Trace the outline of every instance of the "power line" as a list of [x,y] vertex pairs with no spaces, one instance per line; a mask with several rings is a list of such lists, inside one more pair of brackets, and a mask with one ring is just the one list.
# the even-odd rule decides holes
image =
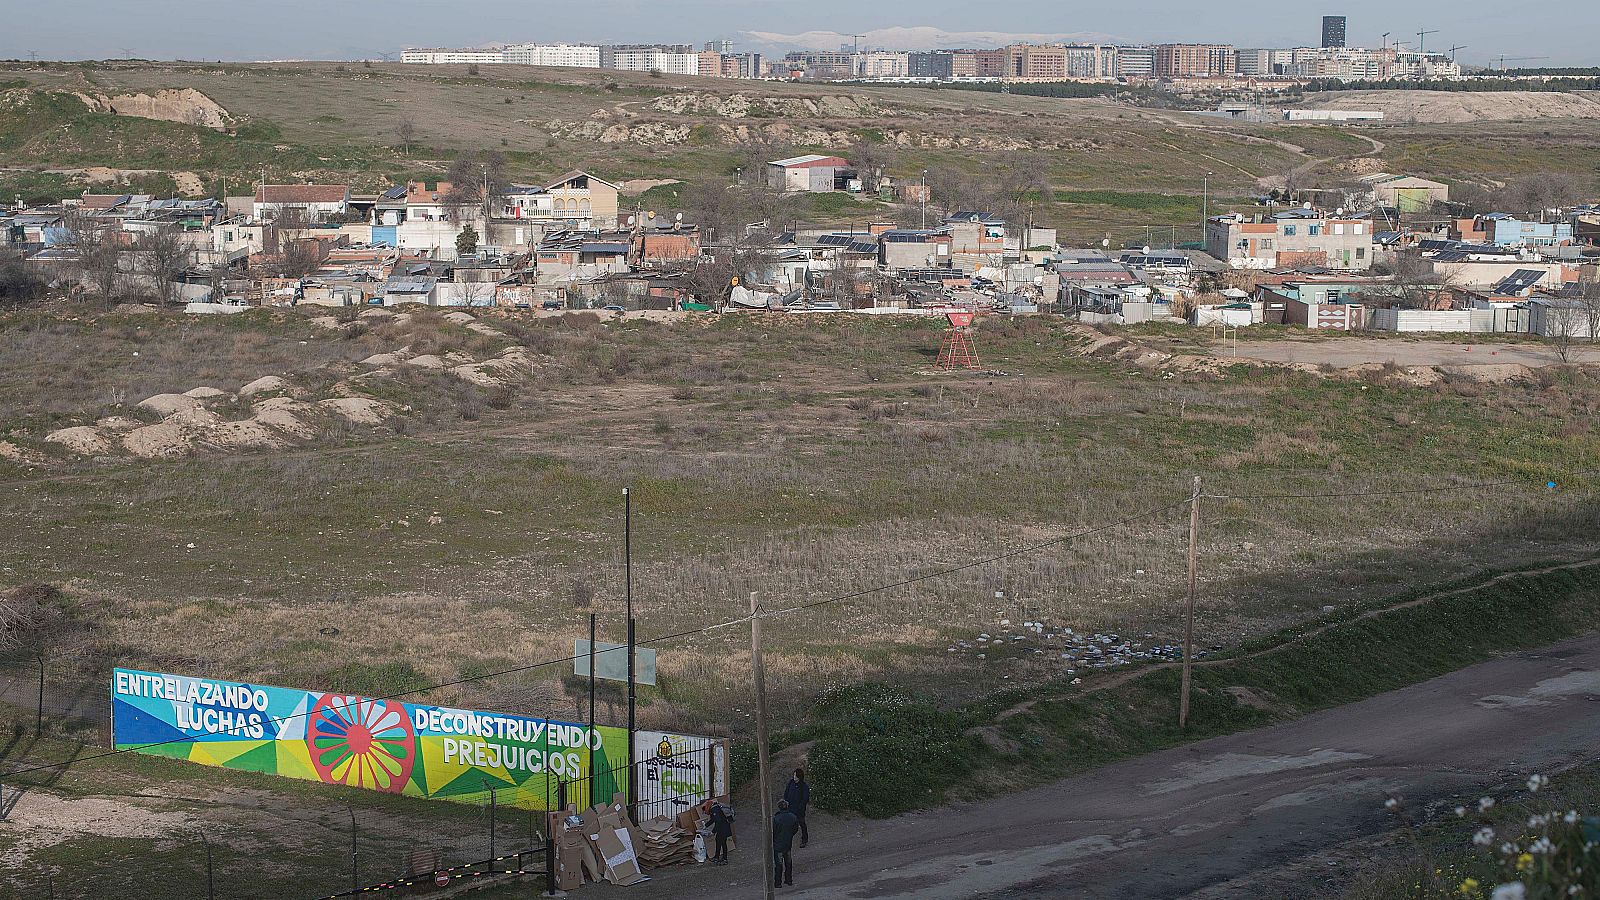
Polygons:
[[[1189,497],[1179,501],[1021,548],[955,566],[889,583],[762,613],[761,618],[771,618],[834,603],[843,602],[957,573],[1034,552],[1106,531],[1177,508],[1190,502]],[[505,675],[518,673],[578,660],[580,655],[575,654],[540,661],[467,678],[460,678],[382,696],[361,699],[368,702],[384,702],[449,687],[480,682]],[[2,773],[0,777],[14,777],[177,743],[190,743],[199,738],[225,733],[219,729],[105,752],[89,756]],[[684,630],[636,642],[642,645],[655,645],[751,621],[753,616],[747,615],[709,625]],[[294,713],[277,720],[280,730],[283,722],[312,715],[312,710],[302,713]],[[345,704],[339,710],[347,710],[354,704]]]

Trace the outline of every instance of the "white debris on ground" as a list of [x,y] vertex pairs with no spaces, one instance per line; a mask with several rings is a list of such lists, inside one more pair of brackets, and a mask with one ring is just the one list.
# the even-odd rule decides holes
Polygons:
[[[1025,621],[1013,627],[1009,619],[1002,619],[994,633],[982,631],[970,640],[958,640],[948,646],[947,653],[970,655],[977,659],[1001,658],[1054,660],[1065,666],[1066,674],[1075,674],[1078,669],[1093,670],[1110,668],[1137,663],[1178,661],[1182,659],[1181,645],[1157,642],[1153,633],[1144,633],[1142,639],[1134,639],[1110,632],[1077,632],[1073,628],[1048,625],[1041,621]],[[1206,655],[1204,650],[1196,652],[1196,658]]]

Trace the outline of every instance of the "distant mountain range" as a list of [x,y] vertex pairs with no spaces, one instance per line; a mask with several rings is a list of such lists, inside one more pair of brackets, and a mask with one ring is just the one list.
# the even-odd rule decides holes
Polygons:
[[[860,35],[859,46],[864,49],[926,50],[948,48],[988,49],[1016,43],[1109,42],[1117,40],[1110,35],[1088,32],[1066,33],[1016,33],[992,31],[950,31],[930,26],[881,28]],[[813,31],[796,34],[756,31],[741,32],[736,51],[783,53],[800,50],[837,50],[841,47],[855,47],[856,36],[829,31]]]

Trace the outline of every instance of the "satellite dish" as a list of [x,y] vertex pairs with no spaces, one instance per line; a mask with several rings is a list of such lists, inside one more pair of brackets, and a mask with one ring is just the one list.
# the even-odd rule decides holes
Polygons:
[[1306,210],[1312,210],[1312,204],[1308,201],[1302,204],[1302,208]]
[[1152,248],[1148,245],[1142,246],[1142,252],[1145,254],[1149,254]]
[[1109,242],[1110,244],[1109,238],[1104,238],[1101,243],[1103,248],[1109,248]]
[[1341,207],[1336,210],[1336,216],[1342,217],[1345,212],[1345,208]]
[[637,219],[633,216],[629,216],[626,221],[626,224],[630,226],[634,225]]
[[647,212],[647,216],[652,219],[656,218],[657,213],[653,210]]
[[683,213],[679,212],[674,217],[675,221],[681,222],[684,218]]

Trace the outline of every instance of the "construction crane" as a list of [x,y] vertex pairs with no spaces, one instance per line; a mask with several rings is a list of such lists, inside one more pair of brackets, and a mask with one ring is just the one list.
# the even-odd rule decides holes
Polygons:
[[867,36],[863,34],[853,34],[851,35],[845,35],[852,37],[854,42],[853,45],[853,53],[860,53],[860,47],[859,42],[861,38]]
[[1438,33],[1437,29],[1432,30],[1420,30],[1417,32],[1419,39],[1417,51],[1421,55],[1424,51],[1424,47],[1425,35],[1430,34]]
[[1456,60],[1456,52],[1460,49],[1467,49],[1466,45],[1454,45],[1449,50],[1451,61],[1453,64]]
[[1381,39],[1381,46],[1383,50],[1389,50],[1389,45],[1387,39],[1392,32],[1383,32]]
[[1507,70],[1506,61],[1524,61],[1548,59],[1548,56],[1536,56],[1510,57],[1503,54],[1498,57],[1500,64],[1500,68],[1503,72]]

